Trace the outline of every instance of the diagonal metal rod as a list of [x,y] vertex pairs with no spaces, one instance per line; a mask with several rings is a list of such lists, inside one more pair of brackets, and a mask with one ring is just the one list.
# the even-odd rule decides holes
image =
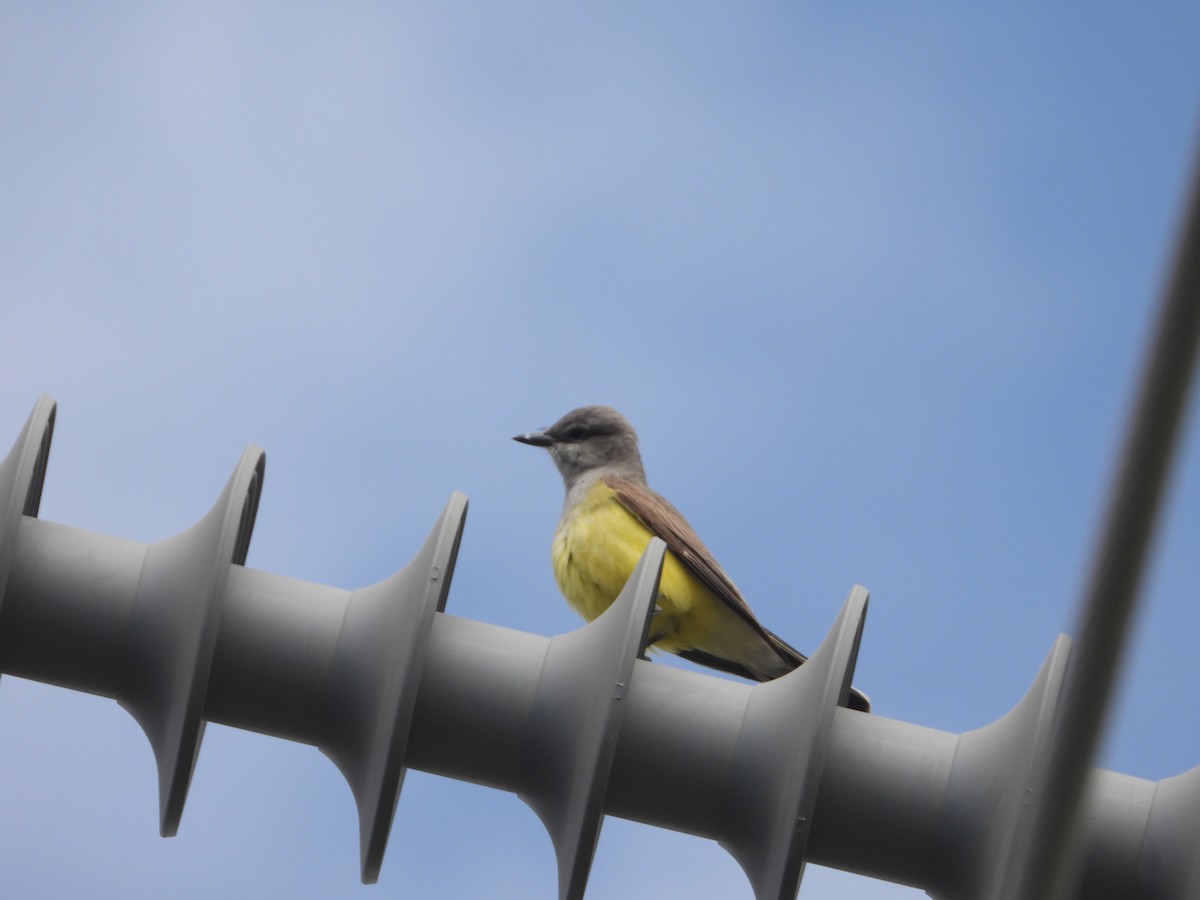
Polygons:
[[1120,666],[1140,583],[1186,410],[1200,332],[1200,159],[1198,155],[1171,274],[1161,304],[1109,504],[1081,604],[1074,651],[1062,697],[1056,739],[1037,784],[1039,813],[1030,832],[1022,837],[1026,844],[1005,896],[1025,900],[1044,900],[1071,895],[1068,879],[1074,877],[1072,837],[1088,772],[1104,724],[1115,678]]

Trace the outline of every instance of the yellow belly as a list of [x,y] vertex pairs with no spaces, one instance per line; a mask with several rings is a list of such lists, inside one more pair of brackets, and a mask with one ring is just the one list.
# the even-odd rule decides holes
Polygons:
[[[608,608],[624,587],[652,536],[651,532],[621,504],[612,490],[598,480],[583,500],[558,526],[552,548],[553,569],[560,589],[572,607],[587,621],[593,620]],[[659,612],[655,616],[649,631],[659,650],[674,651],[708,644],[698,632],[717,623],[710,621],[724,605],[669,551],[665,557],[658,599]],[[695,611],[703,612],[700,616],[691,615]]]

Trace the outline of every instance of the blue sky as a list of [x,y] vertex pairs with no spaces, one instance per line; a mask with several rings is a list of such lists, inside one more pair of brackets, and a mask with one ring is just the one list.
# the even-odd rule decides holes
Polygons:
[[[508,440],[583,403],[615,404],[638,426],[651,482],[685,512],[772,630],[812,650],[856,581],[873,594],[856,678],[883,715],[958,733],[994,721],[1023,695],[1057,633],[1070,629],[1198,135],[1200,7],[1185,3],[1090,5],[1084,14],[1032,3],[993,5],[500,4],[495,7],[279,4],[0,5],[0,371],[0,424],[12,441],[41,392],[60,401],[42,517],[146,542],[177,534],[209,509],[247,443],[267,448],[267,481],[248,565],[348,589],[378,581],[408,562],[454,488],[472,501],[449,612],[550,636],[578,626],[554,587],[548,556],[561,487],[546,455]],[[410,772],[378,887],[360,886],[354,803],[339,773],[316,749],[211,725],[177,838],[158,838],[156,780],[148,742],[114,702],[6,677],[0,681],[0,860],[13,897],[552,897],[554,855],[536,817],[513,796]],[[1101,764],[1154,780],[1199,764],[1200,453],[1193,414]],[[714,843],[609,819],[600,840],[589,897],[750,897],[737,865]],[[901,898],[918,892],[810,867],[802,897]]]

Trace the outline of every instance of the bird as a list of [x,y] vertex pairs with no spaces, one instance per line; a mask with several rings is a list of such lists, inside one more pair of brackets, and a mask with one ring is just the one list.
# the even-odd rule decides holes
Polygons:
[[[666,547],[656,606],[646,645],[705,666],[761,682],[785,675],[804,663],[807,657],[761,624],[734,583],[677,508],[648,486],[636,432],[626,418],[612,407],[593,405],[573,409],[547,429],[516,435],[512,440],[547,449],[564,481],[565,499],[551,548],[554,576],[569,605],[587,621],[595,620],[617,598],[653,536],[663,539]],[[847,706],[869,713],[870,700],[852,687]]]

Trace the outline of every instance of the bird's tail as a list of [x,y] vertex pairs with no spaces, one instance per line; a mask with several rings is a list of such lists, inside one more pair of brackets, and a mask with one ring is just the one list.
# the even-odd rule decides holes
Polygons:
[[[763,653],[761,661],[733,660],[693,648],[674,650],[679,656],[698,664],[760,682],[769,681],[789,673],[807,661],[807,657],[769,630],[761,629],[772,654]],[[870,712],[871,704],[868,696],[851,686],[847,704],[849,708],[863,712]]]
[[[807,657],[771,631],[764,629],[765,636],[785,668],[772,674],[754,675],[759,681],[771,680],[795,669],[807,661]],[[871,706],[870,699],[860,691],[851,686],[849,693],[847,707],[863,712],[870,712]]]

